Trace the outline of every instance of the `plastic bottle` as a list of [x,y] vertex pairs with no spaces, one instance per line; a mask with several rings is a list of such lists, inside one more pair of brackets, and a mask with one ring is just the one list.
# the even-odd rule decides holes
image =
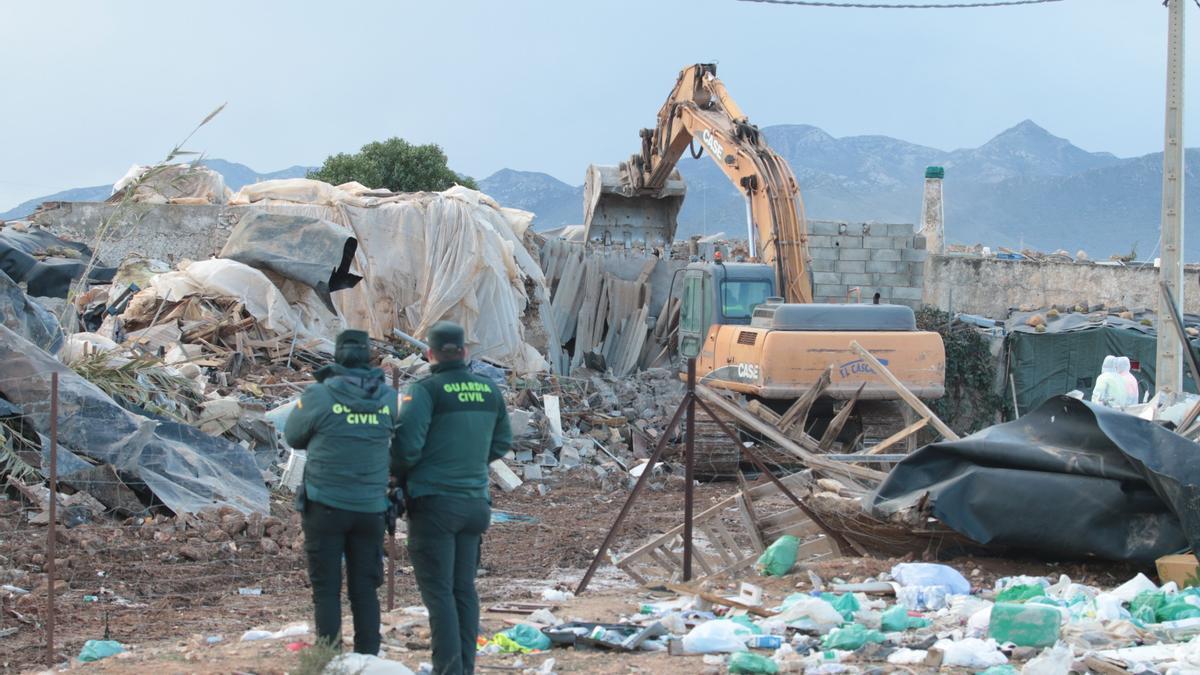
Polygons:
[[1001,643],[1011,642],[1019,646],[1034,647],[1046,647],[1054,645],[1059,638],[1062,614],[1054,607],[1035,604],[997,603],[992,607],[987,635]]

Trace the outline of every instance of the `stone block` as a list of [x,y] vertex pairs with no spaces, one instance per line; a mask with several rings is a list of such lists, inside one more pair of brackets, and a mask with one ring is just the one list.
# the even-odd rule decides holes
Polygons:
[[922,263],[927,259],[928,253],[925,249],[910,249],[901,250],[901,259],[910,262]]
[[860,248],[841,248],[839,251],[839,256],[841,260],[854,261],[864,261],[871,258],[871,250]]
[[843,283],[841,275],[835,272],[813,272],[813,284],[839,284]]
[[842,284],[821,284],[819,283],[814,285],[814,295],[821,298],[842,300],[844,298],[848,290],[846,285]]
[[834,237],[834,245],[841,248],[852,248],[856,249],[863,248],[863,236],[855,236],[843,235]]
[[892,298],[899,300],[910,300],[921,301],[923,294],[923,289],[919,287],[893,287]]
[[891,237],[893,244],[891,247],[897,249],[911,249],[912,247],[914,237],[910,234],[909,236]]
[[899,272],[899,267],[901,263],[890,261],[870,260],[872,261],[866,261],[864,271],[868,272],[890,274],[895,274]]
[[844,273],[854,273],[861,274],[868,270],[865,269],[866,262],[859,260],[848,260],[842,259],[835,263],[837,272]]
[[894,249],[887,248],[885,249],[870,249],[870,259],[877,261],[901,261],[901,251]]
[[840,227],[843,223],[836,221],[809,221],[808,226],[810,234],[819,235],[837,235],[841,234]]
[[836,248],[810,248],[809,251],[810,255],[813,259],[836,260],[839,258],[839,250]]
[[843,283],[849,286],[860,286],[873,285],[875,282],[873,275],[867,274],[861,274],[848,273],[840,275]]
[[833,245],[833,236],[824,235],[808,236],[808,244],[810,248],[831,248]]
[[[910,237],[914,234],[915,226],[912,224],[888,224],[886,233],[888,236],[899,237]],[[881,231],[876,233],[879,234],[885,234]]]
[[880,274],[878,281],[881,285],[896,286],[910,286],[914,285],[911,276],[907,274]]
[[813,272],[834,272],[838,261],[821,259],[814,258],[810,263],[810,267]]
[[885,236],[864,236],[862,239],[862,247],[868,249],[883,249],[896,248],[893,238]]
[[912,249],[924,250],[927,249],[927,242],[925,236],[914,236]]

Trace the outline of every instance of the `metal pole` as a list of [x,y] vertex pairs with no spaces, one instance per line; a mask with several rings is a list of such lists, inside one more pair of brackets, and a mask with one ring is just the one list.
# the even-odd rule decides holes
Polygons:
[[46,648],[47,665],[53,667],[56,663],[54,645],[55,613],[56,542],[57,532],[57,478],[58,396],[59,380],[57,372],[52,372],[51,377],[50,419],[49,496],[49,518],[46,549],[47,593]]
[[[387,609],[390,613],[394,608],[395,604],[395,557],[394,553],[395,543],[394,531],[390,531],[385,527],[386,546],[385,550],[388,560],[387,599]],[[399,383],[399,369],[395,367],[392,371],[392,388],[398,391]],[[393,414],[399,416],[399,397],[397,397],[396,409]]]
[[683,567],[682,578],[685,583],[692,580],[693,540],[694,486],[694,445],[696,405],[695,391],[696,369],[696,360],[692,356],[687,363],[687,391],[685,398],[687,405],[687,414],[685,432],[685,493],[683,535]]
[[1158,317],[1156,373],[1156,389],[1171,401],[1183,391],[1183,378],[1181,352],[1184,347],[1178,340],[1176,329],[1165,324],[1174,322],[1174,313],[1180,313],[1183,299],[1183,273],[1181,261],[1183,246],[1184,196],[1183,102],[1184,88],[1184,21],[1186,0],[1168,0],[1169,21],[1168,28],[1168,52],[1161,229],[1162,247],[1160,262],[1160,278],[1171,290],[1177,306],[1168,307],[1166,299],[1160,299]]
[[587,587],[592,577],[598,568],[603,557],[611,545],[619,528],[631,509],[634,502],[648,480],[653,471],[654,464],[658,461],[666,445],[666,441],[677,426],[688,405],[689,394],[685,393],[684,399],[680,403],[672,418],[660,437],[641,475],[636,482],[630,494],[593,559],[588,569],[575,590],[575,595],[580,595]]

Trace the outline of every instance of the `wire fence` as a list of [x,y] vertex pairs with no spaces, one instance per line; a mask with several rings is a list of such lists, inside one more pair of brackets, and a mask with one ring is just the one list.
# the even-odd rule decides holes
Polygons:
[[[270,514],[246,513],[229,505],[174,515],[164,507],[148,484],[151,475],[170,471],[177,481],[193,465],[197,489],[204,487],[205,458],[180,453],[146,456],[155,446],[138,446],[161,422],[149,421],[129,429],[119,428],[129,420],[102,397],[85,398],[76,379],[66,391],[59,391],[57,373],[0,376],[0,569],[0,669],[40,663],[58,665],[87,639],[135,640],[146,615],[181,607],[216,606],[232,596],[290,594],[307,601],[303,538],[298,515],[283,500],[273,500]],[[127,433],[128,450],[140,447],[139,476],[99,461],[88,453],[88,437],[103,437],[107,445],[120,433]]]

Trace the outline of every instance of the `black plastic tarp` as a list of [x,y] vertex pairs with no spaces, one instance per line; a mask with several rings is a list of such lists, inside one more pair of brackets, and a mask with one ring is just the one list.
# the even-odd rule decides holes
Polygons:
[[52,372],[59,373],[59,444],[70,453],[112,465],[118,471],[143,484],[173,512],[194,512],[227,504],[244,512],[267,512],[268,492],[252,453],[237,444],[205,434],[194,427],[150,419],[123,409],[104,392],[7,327],[0,324],[0,395],[20,407],[42,435],[49,431]]
[[58,353],[63,343],[63,335],[58,319],[46,309],[28,297],[21,289],[14,280],[0,270],[0,323],[12,330],[22,337],[51,353]]
[[92,253],[88,247],[80,243],[63,240],[45,231],[35,230],[24,232],[6,228],[0,231],[0,269],[16,282],[25,283],[30,295],[41,297],[52,297],[65,298],[73,281],[87,272],[91,283],[110,283],[117,269],[99,266],[87,269]]
[[312,217],[281,214],[252,210],[242,216],[223,248],[219,257],[231,259],[261,270],[267,270],[312,287],[330,310],[336,312],[329,293],[354,287],[363,278],[349,271],[359,243],[351,231],[328,221]]
[[874,516],[885,517],[926,504],[938,520],[961,534],[989,548],[1060,558],[1095,557],[1143,562],[1190,547],[1200,547],[1200,446],[1154,423],[1118,411],[1065,396],[1054,397],[1018,420],[990,427],[960,440],[926,445],[899,463],[865,503]]

